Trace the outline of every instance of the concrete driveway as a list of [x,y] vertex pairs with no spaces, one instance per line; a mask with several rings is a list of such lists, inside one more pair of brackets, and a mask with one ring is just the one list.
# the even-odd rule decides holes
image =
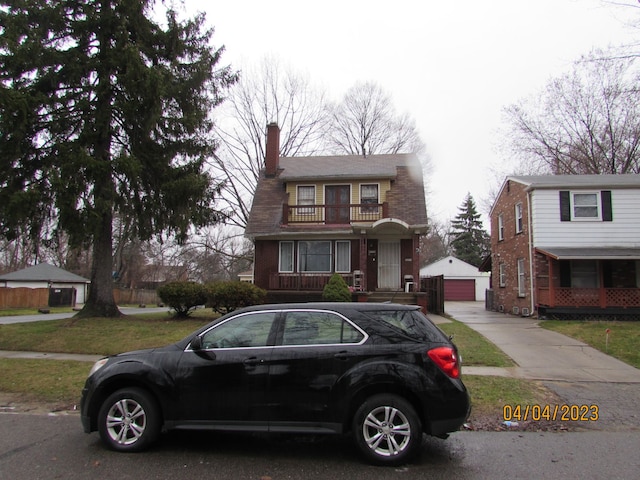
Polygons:
[[640,383],[640,370],[605,354],[579,341],[558,333],[541,328],[536,318],[524,318],[502,313],[486,311],[483,302],[447,302],[444,307],[447,314],[483,335],[513,359],[517,367],[507,370],[512,376],[529,379],[551,381],[629,383]]
[[463,374],[501,375],[538,381],[557,396],[556,402],[565,406],[598,406],[599,417],[597,422],[572,422],[574,427],[581,430],[620,431],[640,432],[640,413],[636,402],[640,395],[640,370],[602,353],[583,343],[560,334],[540,328],[536,319],[519,317],[484,310],[484,302],[446,302],[445,309],[446,313],[482,334],[512,358],[518,366],[507,369],[481,367],[463,367]]

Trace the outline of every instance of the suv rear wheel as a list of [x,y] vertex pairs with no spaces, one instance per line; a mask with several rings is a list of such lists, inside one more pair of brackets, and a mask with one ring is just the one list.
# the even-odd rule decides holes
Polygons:
[[416,454],[422,442],[422,430],[420,420],[411,404],[398,395],[384,394],[373,396],[363,403],[357,411],[353,420],[353,431],[356,445],[364,456],[373,463],[384,465],[397,465],[407,461]]
[[114,450],[126,452],[139,451],[147,447],[158,438],[161,426],[159,409],[154,399],[144,390],[137,388],[125,388],[117,391],[110,395],[101,406],[98,416],[98,429],[103,442]]

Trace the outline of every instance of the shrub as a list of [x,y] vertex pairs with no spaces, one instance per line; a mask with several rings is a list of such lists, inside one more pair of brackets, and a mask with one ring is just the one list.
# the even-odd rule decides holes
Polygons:
[[224,314],[246,306],[261,304],[265,301],[267,295],[267,291],[247,282],[233,281],[218,281],[207,285],[207,306],[212,308],[216,312]]
[[177,317],[188,317],[197,306],[205,304],[207,299],[207,292],[205,286],[196,282],[178,281],[169,283],[158,288],[157,293],[164,304],[175,310]]
[[323,290],[323,300],[337,302],[349,302],[353,299],[349,288],[343,277],[335,272],[331,277]]

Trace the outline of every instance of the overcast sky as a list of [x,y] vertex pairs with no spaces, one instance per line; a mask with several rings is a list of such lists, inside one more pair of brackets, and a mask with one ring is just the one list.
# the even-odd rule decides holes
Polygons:
[[[428,214],[442,221],[454,218],[468,191],[473,196],[484,215],[490,189],[496,182],[491,170],[499,161],[495,146],[502,108],[541,90],[549,79],[569,70],[572,62],[593,49],[640,41],[640,30],[629,29],[626,24],[639,19],[640,9],[617,6],[604,0],[537,0],[526,2],[514,0],[457,1],[411,0],[325,0],[321,2],[307,2],[299,0],[184,0],[188,11],[206,11],[208,23],[215,28],[214,43],[227,49],[221,62],[238,68],[242,65],[256,65],[267,55],[275,56],[281,63],[309,76],[336,101],[356,82],[375,82],[390,94],[398,111],[409,113],[414,119],[431,158],[433,173],[427,180],[430,190],[427,200]],[[638,4],[633,0],[619,0],[618,4]]]

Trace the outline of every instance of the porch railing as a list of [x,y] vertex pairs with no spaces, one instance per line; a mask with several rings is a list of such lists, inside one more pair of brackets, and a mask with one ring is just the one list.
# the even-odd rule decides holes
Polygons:
[[539,287],[537,291],[537,303],[551,307],[597,307],[601,308],[616,307],[621,308],[640,307],[640,288],[558,288],[551,289],[547,287]]
[[[322,290],[328,282],[332,275],[331,273],[272,273],[269,277],[269,290],[304,290],[315,291]],[[341,275],[345,280],[348,285],[353,286],[353,274],[346,273]]]
[[360,204],[338,205],[293,205],[285,204],[283,207],[283,214],[282,221],[283,225],[304,223],[311,224],[349,224],[352,222],[373,222],[388,217],[388,202],[377,204]]

